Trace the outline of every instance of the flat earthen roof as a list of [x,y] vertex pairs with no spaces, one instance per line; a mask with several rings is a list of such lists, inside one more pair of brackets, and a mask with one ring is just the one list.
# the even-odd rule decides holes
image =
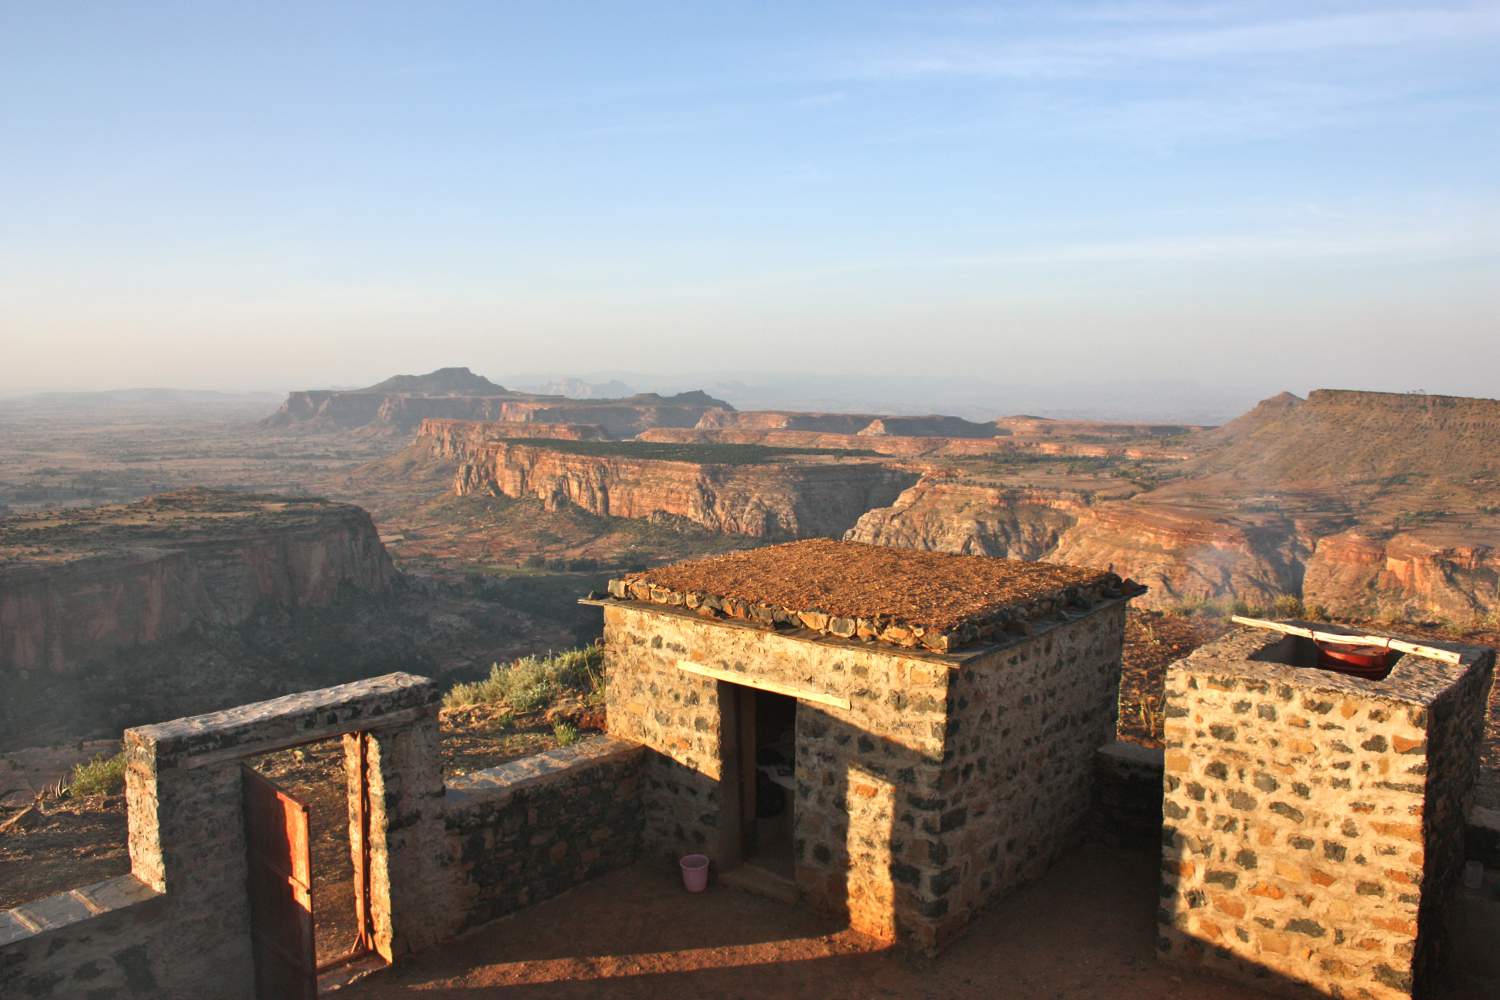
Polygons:
[[947,651],[1007,632],[1026,632],[1026,623],[1068,607],[1083,608],[1128,591],[1116,574],[1060,565],[893,548],[815,538],[691,561],[628,575],[609,584],[614,598],[686,607],[709,617],[737,618],[766,624],[807,628],[845,638],[859,638]]

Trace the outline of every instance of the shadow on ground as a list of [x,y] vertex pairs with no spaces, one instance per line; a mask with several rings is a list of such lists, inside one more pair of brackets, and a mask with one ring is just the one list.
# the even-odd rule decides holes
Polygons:
[[346,1000],[409,998],[466,1000],[489,995],[560,998],[648,998],[652,1000],[711,997],[926,998],[1164,998],[1234,1000],[1265,997],[1257,990],[1160,966],[1153,955],[1157,863],[1152,854],[1087,847],[1070,854],[1041,881],[1017,893],[983,915],[965,936],[934,963],[920,963],[817,914],[715,885],[702,897],[684,894],[674,872],[643,863],[609,875],[372,978],[340,994]]

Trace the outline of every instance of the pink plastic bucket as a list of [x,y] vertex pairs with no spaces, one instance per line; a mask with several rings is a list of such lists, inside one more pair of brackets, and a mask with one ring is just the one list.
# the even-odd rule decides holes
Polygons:
[[680,863],[684,885],[687,891],[691,893],[702,893],[706,888],[708,880],[709,858],[701,854],[690,854],[680,858]]

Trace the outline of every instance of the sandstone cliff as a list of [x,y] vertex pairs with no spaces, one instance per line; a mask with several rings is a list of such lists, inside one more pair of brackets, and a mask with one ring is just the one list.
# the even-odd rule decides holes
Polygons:
[[1193,457],[1186,448],[1149,440],[1113,439],[1078,441],[1062,436],[1018,437],[1008,433],[979,437],[953,437],[891,434],[837,433],[823,430],[767,428],[739,426],[705,428],[701,424],[697,428],[655,427],[641,432],[636,439],[643,441],[685,443],[758,444],[770,447],[861,450],[902,458],[930,457],[939,458],[1031,456],[1135,459],[1181,461]]
[[899,496],[893,505],[866,512],[846,535],[847,540],[898,547],[1036,561],[1046,559],[1056,548],[1062,535],[1075,524],[1083,511],[1094,503],[1094,495],[1086,489],[996,485],[949,477],[926,477]]
[[1440,529],[1387,533],[1369,528],[1338,533],[1320,538],[1306,568],[1301,591],[1306,602],[1340,609],[1343,614],[1363,616],[1422,617],[1434,615],[1461,622],[1500,610],[1500,523],[1491,522],[1487,527],[1461,530]]
[[578,441],[602,441],[610,438],[598,425],[515,422],[492,422],[428,419],[419,426],[414,444],[437,458],[452,461],[462,461],[477,453],[484,445],[501,440],[532,439]]
[[303,608],[328,604],[347,589],[379,593],[390,588],[396,574],[368,515],[357,507],[318,500],[283,498],[195,490],[156,496],[138,503],[12,517],[0,522],[0,678],[42,672],[66,675],[88,661],[122,648],[166,639],[199,624],[236,624],[262,607]]
[[633,457],[627,447],[614,454],[580,454],[514,441],[485,443],[458,466],[454,490],[460,495],[479,493],[538,498],[551,510],[567,503],[601,516],[637,518],[675,516],[716,531],[765,538],[839,537],[866,510],[891,503],[902,489],[916,481],[916,474],[873,461],[812,456],[760,456],[750,461],[694,461]]
[[[1289,394],[1273,397],[1222,429],[1182,434],[1183,428],[1136,428],[1168,443],[1155,457],[1181,452],[1188,459],[1177,479],[1141,495],[1063,504],[969,481],[925,481],[891,507],[865,514],[849,538],[948,551],[985,551],[1111,569],[1152,587],[1139,604],[1161,607],[1212,599],[1234,599],[1261,605],[1288,594],[1341,615],[1472,618],[1500,611],[1500,508],[1493,499],[1500,486],[1500,401],[1321,389],[1304,400]],[[1039,454],[1056,428],[1032,418],[1007,418],[1001,422]],[[1111,439],[1102,427],[1082,429],[1083,439]],[[1080,446],[1079,436],[1064,434],[1059,447],[1070,452]],[[1120,454],[1118,440],[1098,446]]]
[[707,411],[696,425],[699,430],[800,431],[836,434],[879,436],[972,438],[988,438],[1008,433],[992,423],[983,423],[945,415],[899,416],[873,414],[778,411],[734,411],[730,409],[715,409]]

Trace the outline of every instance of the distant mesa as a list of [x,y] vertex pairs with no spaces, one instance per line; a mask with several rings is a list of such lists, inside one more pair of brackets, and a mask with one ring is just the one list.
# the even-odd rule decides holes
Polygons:
[[731,405],[698,390],[669,396],[647,393],[612,399],[582,399],[513,391],[463,367],[451,367],[420,375],[398,375],[366,388],[353,390],[311,390],[291,392],[279,410],[262,422],[266,428],[322,431],[359,428],[388,433],[410,433],[426,419],[592,424],[615,436],[632,436],[651,426],[692,427],[710,410],[734,411]]
[[363,393],[397,393],[419,395],[506,395],[508,390],[484,377],[476,374],[466,367],[449,367],[435,370],[423,375],[396,375],[369,387],[355,391]]
[[331,604],[345,588],[377,593],[387,591],[397,575],[368,514],[357,506],[311,498],[247,494],[198,488],[156,495],[138,502],[9,516],[0,522],[0,682],[19,673],[70,674],[90,659],[120,648],[161,640],[198,624],[234,626],[262,607],[301,608]]
[[1374,480],[1423,477],[1464,487],[1480,476],[1492,482],[1500,472],[1500,400],[1421,394],[1318,389],[1304,400],[1288,392],[1264,400],[1248,413],[1203,436],[1204,455],[1191,469],[1197,475],[1224,475],[1246,484],[1286,489],[1301,485],[1343,482],[1367,486]]

